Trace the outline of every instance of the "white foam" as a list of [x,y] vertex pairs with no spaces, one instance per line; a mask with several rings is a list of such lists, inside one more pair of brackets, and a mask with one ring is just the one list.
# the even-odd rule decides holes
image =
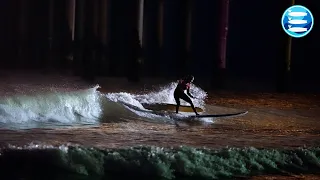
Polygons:
[[[178,83],[174,82],[163,87],[159,90],[145,94],[137,95],[123,92],[117,93],[110,93],[106,94],[107,98],[115,102],[120,102],[129,105],[126,108],[138,115],[146,118],[151,119],[158,121],[161,121],[170,119],[185,118],[190,115],[194,113],[182,113],[178,114],[167,112],[154,112],[146,110],[142,105],[142,103],[148,104],[163,103],[167,103],[174,104],[176,103],[173,96],[174,91],[177,84]],[[205,103],[204,101],[207,96],[207,93],[197,86],[193,85],[190,90],[190,93],[194,96],[198,98],[193,100],[194,105],[200,107],[204,108]],[[181,105],[189,105],[186,101],[181,100]],[[207,119],[203,118],[204,121],[210,121]],[[212,119],[209,120],[212,122]],[[129,106],[133,106],[132,108]]]
[[12,149],[21,150],[25,150],[42,149],[58,149],[62,151],[63,152],[67,153],[69,149],[69,145],[70,147],[71,145],[76,147],[77,146],[79,145],[73,145],[75,144],[68,143],[64,145],[57,146],[49,145],[42,143],[38,143],[30,142],[32,143],[22,146],[18,146],[9,144],[8,147],[8,148]]
[[[98,124],[102,121],[106,122],[110,121],[115,122],[121,119],[121,118],[126,119],[138,118],[142,120],[146,119],[156,121],[166,121],[169,119],[174,119],[173,115],[167,112],[154,112],[144,109],[142,103],[152,104],[155,103],[168,103],[175,104],[173,93],[177,84],[175,81],[174,83],[170,83],[159,90],[145,94],[132,94],[124,92],[103,94],[95,90],[100,87],[99,86],[89,89],[71,92],[52,92],[44,94],[30,95],[19,95],[7,97],[0,99],[0,124],[3,125],[16,128],[28,128],[39,127],[37,123],[47,123],[50,127],[56,125],[60,126],[59,122],[63,125],[91,124]],[[195,106],[204,108],[204,101],[207,95],[207,93],[197,86],[193,85],[190,92],[198,99],[193,99]],[[188,103],[181,100],[181,105],[188,105]],[[182,113],[183,117],[184,116],[189,114]]]
[[124,92],[120,92],[118,93],[110,93],[106,94],[106,97],[112,101],[117,102],[124,103],[139,107],[139,108],[143,108],[143,107],[140,102],[136,99],[135,100],[135,95],[128,93]]
[[[174,82],[166,86],[161,89],[161,90],[142,95],[137,95],[133,97],[142,103],[152,104],[157,103],[167,103],[174,104],[176,103],[173,96],[174,91],[177,84],[178,83]],[[197,99],[192,99],[193,102],[195,106],[201,107],[203,108],[205,104],[204,101],[207,96],[207,93],[200,88],[195,85],[191,85],[190,93]],[[181,101],[181,105],[189,105],[188,103],[182,100]]]
[[102,111],[100,104],[100,99],[99,94],[96,90],[98,86],[93,88],[85,90],[73,92],[63,93],[53,93],[43,94],[31,96],[24,96],[26,95],[8,97],[0,100],[0,123],[27,123],[33,121],[39,122],[43,122],[54,121],[64,123],[71,123],[83,121],[84,122],[95,122],[99,118]]

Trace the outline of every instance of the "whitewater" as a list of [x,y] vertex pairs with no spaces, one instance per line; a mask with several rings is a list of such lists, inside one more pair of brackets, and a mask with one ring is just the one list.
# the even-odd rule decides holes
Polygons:
[[[275,149],[271,150],[267,149],[247,148],[242,149],[238,148],[225,148],[217,150],[191,148],[182,146],[178,148],[144,147],[143,146],[124,149],[109,149],[103,150],[95,148],[86,148],[78,146],[72,147],[63,145],[58,147],[50,146],[44,146],[32,144],[23,148],[14,146],[2,151],[0,158],[0,164],[5,170],[2,175],[7,174],[13,169],[17,169],[17,164],[27,163],[29,167],[29,172],[23,173],[24,177],[28,177],[31,172],[40,172],[30,177],[60,179],[117,179],[121,178],[148,179],[229,179],[239,178],[244,179],[246,177],[270,174],[279,174],[283,176],[293,174],[314,173],[318,173],[319,169],[320,148],[303,148],[287,150]],[[18,175],[11,176],[12,177],[22,177]]]
[[[21,77],[1,80],[0,94],[0,179],[116,179],[123,178],[146,179],[229,179],[240,178],[244,179],[256,176],[272,177],[277,174],[288,178],[294,175],[307,175],[316,176],[320,170],[319,146],[320,142],[318,116],[314,116],[308,111],[301,113],[273,108],[257,107],[227,107],[214,104],[206,104],[209,94],[197,85],[192,85],[191,92],[197,98],[193,99],[194,105],[204,109],[204,114],[214,114],[238,112],[244,110],[250,110],[246,116],[226,118],[209,118],[193,119],[191,124],[186,117],[192,113],[155,112],[144,108],[142,104],[151,104],[164,103],[175,104],[173,94],[177,82],[167,82],[162,85],[153,86],[147,90],[138,91],[143,84],[135,89],[131,87],[124,80],[124,85],[118,84],[120,79],[111,80],[89,88],[87,84],[68,78],[33,76],[29,78]],[[233,95],[225,104],[231,104],[237,100],[237,95]],[[181,101],[183,105],[189,105],[185,102]]]
[[[92,88],[68,92],[47,92],[30,95],[19,94],[11,96],[4,97],[0,99],[0,127],[11,128],[26,128],[57,127],[85,125],[98,125],[101,123],[129,121],[132,119],[137,119],[158,122],[171,122],[176,118],[185,116],[191,113],[182,113],[175,115],[168,113],[153,112],[144,108],[141,104],[170,103],[174,105],[173,92],[177,82],[172,82],[157,90],[144,94],[131,94],[126,92],[106,93],[102,93],[97,90],[101,87],[98,85]],[[206,92],[195,85],[190,92],[198,98],[193,100],[195,106],[205,108],[204,100],[207,96]],[[181,105],[188,105],[186,102],[182,101]],[[206,121],[209,119],[203,119]]]

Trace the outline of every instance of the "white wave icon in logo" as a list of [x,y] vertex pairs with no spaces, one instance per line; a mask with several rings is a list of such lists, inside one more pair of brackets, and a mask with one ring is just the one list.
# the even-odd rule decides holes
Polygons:
[[297,5],[296,5],[287,9],[284,13],[282,17],[282,26],[286,33],[291,36],[294,37],[302,37],[308,34],[311,30],[313,26],[313,17],[311,13],[308,9],[303,6]]
[[302,12],[290,12],[293,10],[289,10],[289,11],[288,15],[291,16],[289,19],[288,23],[291,24],[291,25],[288,25],[289,29],[288,30],[292,32],[303,32],[307,31],[307,28],[296,27],[292,27],[292,23],[293,24],[298,24],[300,25],[307,24],[307,20],[302,20],[298,19],[292,20],[291,19],[295,17],[300,18],[308,15],[306,14],[308,13]]

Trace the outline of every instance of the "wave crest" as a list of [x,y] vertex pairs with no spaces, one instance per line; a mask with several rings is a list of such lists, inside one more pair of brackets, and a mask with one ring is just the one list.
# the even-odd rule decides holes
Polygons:
[[79,176],[93,176],[106,177],[110,176],[117,177],[147,177],[157,179],[171,179],[188,178],[205,179],[228,178],[258,175],[276,174],[280,175],[287,174],[303,174],[318,173],[320,170],[320,148],[302,148],[281,150],[275,149],[237,148],[227,148],[214,150],[201,148],[199,149],[190,147],[166,148],[151,146],[146,147],[144,146],[120,149],[102,149],[67,146],[42,148],[33,146],[33,148],[20,148],[14,147],[3,149],[0,158],[1,167],[3,167],[4,172],[10,172],[14,169],[17,174],[22,170],[15,164],[22,164],[29,163],[31,172],[39,172],[39,169],[50,174],[65,173],[73,173]]
[[[59,126],[72,125],[83,125],[85,124],[96,125],[102,122],[118,122],[141,119],[141,120],[164,121],[170,120],[170,117],[165,114],[154,113],[143,108],[142,103],[152,104],[155,103],[174,103],[173,93],[177,83],[170,83],[159,90],[144,94],[132,94],[124,92],[103,94],[98,91],[99,86],[88,89],[71,92],[52,92],[44,94],[39,94],[30,96],[22,95],[18,95],[4,98],[0,100],[0,125],[4,127],[9,127],[28,128],[59,125]],[[207,96],[206,92],[196,86],[191,89],[191,93],[198,98],[193,100],[196,106],[204,107],[204,100]],[[187,104],[186,102],[182,101],[181,104]]]

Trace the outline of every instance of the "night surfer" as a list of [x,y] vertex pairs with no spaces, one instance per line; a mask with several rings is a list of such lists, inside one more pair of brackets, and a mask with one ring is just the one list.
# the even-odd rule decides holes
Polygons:
[[186,90],[187,90],[187,94],[192,98],[194,98],[190,93],[190,84],[193,82],[194,78],[192,75],[190,75],[180,80],[179,81],[177,86],[174,92],[174,98],[176,102],[176,113],[178,113],[180,104],[180,99],[182,99],[190,104],[192,108],[196,115],[199,115],[196,110],[191,99],[183,92]]

